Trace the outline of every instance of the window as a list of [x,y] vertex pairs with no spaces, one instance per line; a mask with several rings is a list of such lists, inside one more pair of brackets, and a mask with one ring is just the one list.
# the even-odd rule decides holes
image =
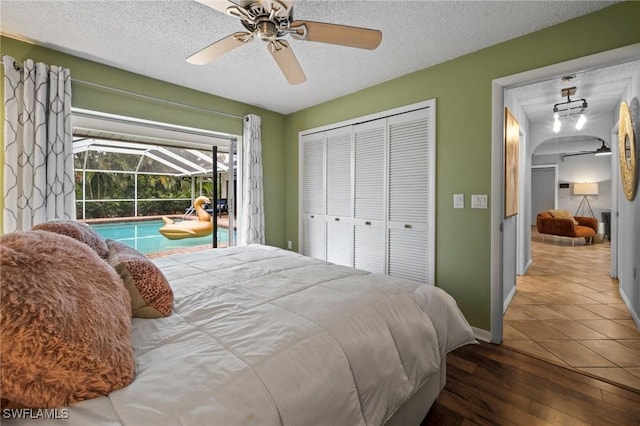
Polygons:
[[[154,238],[161,242],[164,237],[156,230],[163,224],[162,215],[177,221],[191,219],[193,201],[202,194],[213,201],[214,189],[220,210],[215,219],[218,230],[216,236],[220,246],[234,245],[235,239],[237,197],[236,192],[237,161],[236,144],[237,136],[84,110],[74,109],[74,157],[76,189],[77,217],[93,226],[107,238],[119,239],[114,229],[126,234],[121,240],[139,249],[147,245],[138,240]],[[184,238],[185,241],[150,246],[145,252],[205,243],[213,239]],[[144,235],[138,235],[138,223],[146,222]],[[202,207],[213,214],[213,204]],[[149,223],[155,219],[155,226]]]

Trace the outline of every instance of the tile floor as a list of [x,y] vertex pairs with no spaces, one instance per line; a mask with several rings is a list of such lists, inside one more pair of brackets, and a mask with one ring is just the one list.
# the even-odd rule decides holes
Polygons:
[[590,374],[640,391],[640,333],[619,294],[617,280],[610,278],[610,245],[608,241],[587,245],[580,238],[573,247],[569,238],[545,236],[544,240],[534,229],[532,233],[532,264],[526,275],[517,277],[517,292],[504,317],[504,345],[533,355],[559,365],[576,369]]

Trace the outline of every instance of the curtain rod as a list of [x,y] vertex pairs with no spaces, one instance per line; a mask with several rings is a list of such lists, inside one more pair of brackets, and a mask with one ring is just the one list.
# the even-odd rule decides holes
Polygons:
[[[71,77],[71,81],[77,83],[98,88],[144,99],[189,109],[214,114],[243,120],[244,117],[207,108],[182,103],[159,98],[125,90],[104,85],[97,83]],[[14,60],[13,65],[14,69],[18,70],[22,70],[22,64]],[[0,60],[1,65],[5,63]]]
[[72,77],[71,80],[76,83],[94,87],[127,95],[137,97],[144,99],[176,106],[199,111],[210,113],[243,120],[244,117],[207,108],[182,103],[159,98],[151,96],[116,88],[80,79],[76,79]]

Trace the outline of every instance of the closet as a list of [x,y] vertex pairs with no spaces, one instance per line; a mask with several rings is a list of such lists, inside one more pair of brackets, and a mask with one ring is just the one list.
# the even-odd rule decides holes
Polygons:
[[300,230],[302,254],[338,264],[415,280],[433,284],[434,275],[435,217],[435,99],[425,102],[300,133]]

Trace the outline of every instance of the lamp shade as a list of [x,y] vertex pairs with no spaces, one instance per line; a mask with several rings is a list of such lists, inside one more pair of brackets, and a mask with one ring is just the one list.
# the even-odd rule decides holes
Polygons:
[[573,183],[573,195],[598,195],[599,192],[598,183]]

